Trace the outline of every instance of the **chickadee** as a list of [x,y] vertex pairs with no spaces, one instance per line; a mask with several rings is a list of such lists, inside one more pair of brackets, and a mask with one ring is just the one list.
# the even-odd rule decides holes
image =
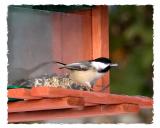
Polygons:
[[61,65],[60,69],[66,68],[66,69],[70,70],[70,74],[69,77],[74,81],[80,83],[85,84],[90,88],[92,88],[96,81],[97,80],[100,78],[112,67],[118,66],[118,64],[112,64],[111,60],[107,58],[101,57],[93,60],[78,62],[69,64],[65,64],[57,61],[54,62],[57,63]]

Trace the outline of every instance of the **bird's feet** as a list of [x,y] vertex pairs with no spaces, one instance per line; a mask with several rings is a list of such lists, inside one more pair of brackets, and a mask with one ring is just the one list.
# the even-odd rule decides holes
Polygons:
[[96,90],[96,92],[106,92],[108,90],[109,86],[109,84],[107,85],[102,85],[101,89],[100,90]]

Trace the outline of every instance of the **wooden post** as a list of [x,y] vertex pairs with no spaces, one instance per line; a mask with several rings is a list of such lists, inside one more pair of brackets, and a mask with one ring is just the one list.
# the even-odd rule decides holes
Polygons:
[[[108,7],[106,6],[95,6],[97,7],[93,7],[92,12],[92,36],[93,52],[93,58],[102,57],[108,57],[109,59],[109,32],[108,11]],[[95,85],[95,90],[98,91],[105,87],[106,85],[106,92],[109,93],[109,73],[107,73],[102,79],[98,81],[96,87]]]

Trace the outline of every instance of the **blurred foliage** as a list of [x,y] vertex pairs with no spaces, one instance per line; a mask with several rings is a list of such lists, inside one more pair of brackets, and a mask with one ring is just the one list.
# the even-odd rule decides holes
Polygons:
[[152,80],[153,74],[152,64],[153,60],[153,28],[152,30],[153,22],[152,18],[153,10],[153,9],[151,5],[144,6],[140,6],[130,5],[121,6],[117,5],[119,6],[110,6],[110,12],[109,16],[110,24],[110,56],[113,61],[113,62],[117,62],[119,64],[119,68],[117,69],[112,69],[111,74],[111,92],[114,93],[118,94],[137,95],[152,96],[153,94],[153,84]]

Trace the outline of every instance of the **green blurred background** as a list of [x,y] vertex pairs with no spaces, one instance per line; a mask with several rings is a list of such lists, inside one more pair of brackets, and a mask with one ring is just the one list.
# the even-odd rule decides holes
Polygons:
[[148,5],[149,6],[141,6],[127,5],[125,6],[110,6],[109,20],[110,24],[109,26],[110,28],[110,33],[109,37],[110,43],[110,56],[113,61],[113,62],[117,62],[119,64],[119,68],[111,71],[111,92],[113,93],[120,94],[137,95],[141,95],[148,96],[152,97],[153,93],[153,82],[152,84],[153,70],[152,66],[153,58],[153,32],[152,25],[153,27],[153,22],[152,18],[153,10],[152,6]]

